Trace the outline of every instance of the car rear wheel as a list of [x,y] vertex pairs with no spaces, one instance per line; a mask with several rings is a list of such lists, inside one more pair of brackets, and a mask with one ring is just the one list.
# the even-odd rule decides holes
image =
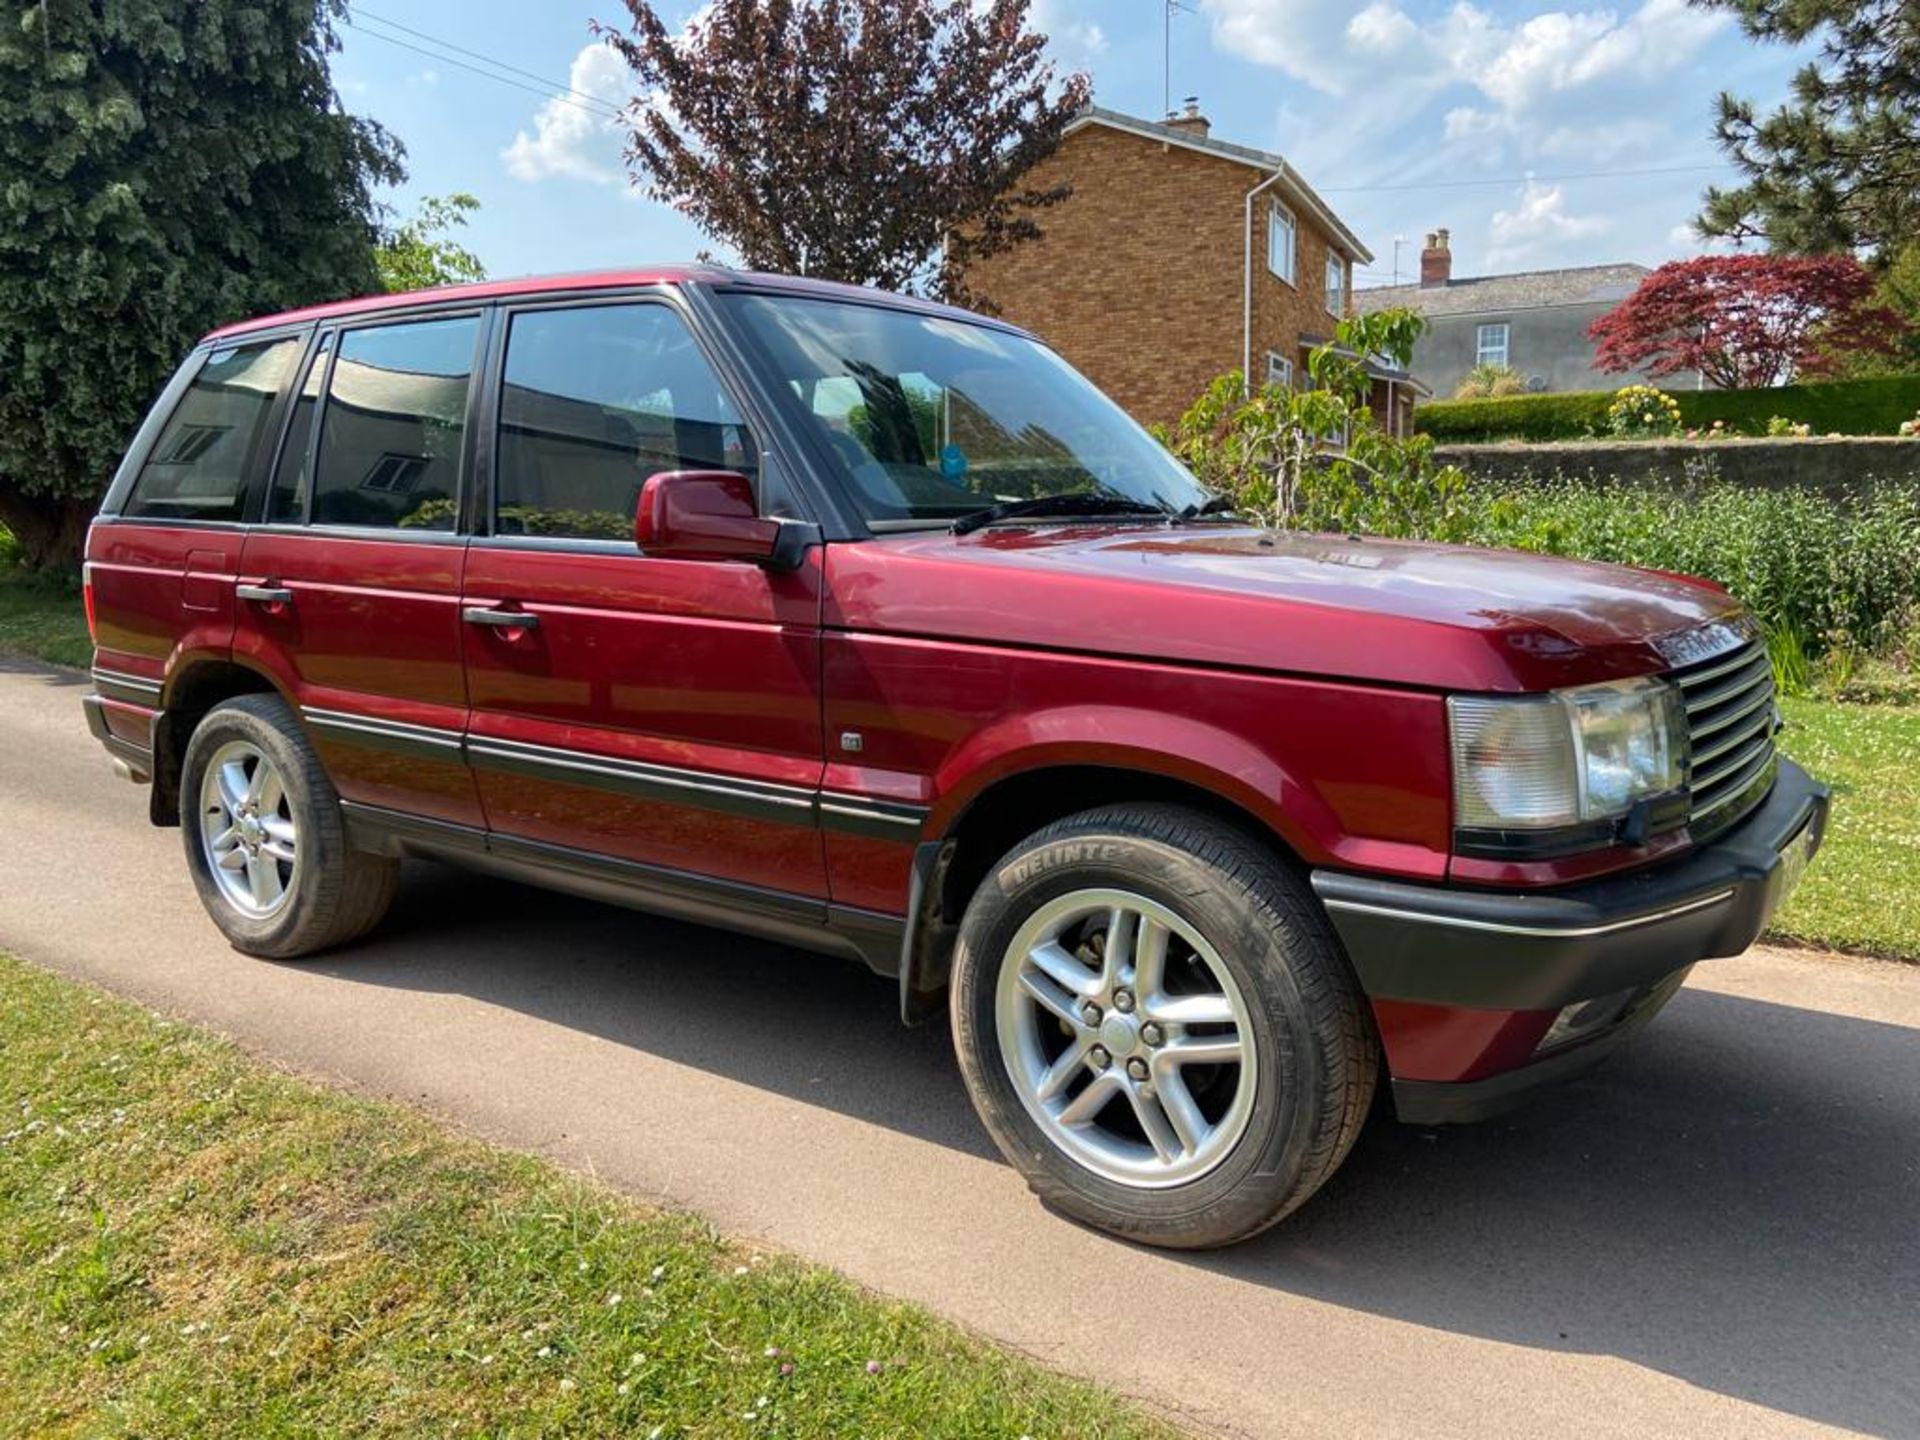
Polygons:
[[1262,1230],[1301,1205],[1344,1159],[1369,1109],[1378,1065],[1377,1042],[1354,978],[1309,889],[1277,857],[1232,825],[1171,805],[1127,805],[1091,811],[1053,824],[1015,847],[982,883],[962,920],[950,1000],[956,1049],[974,1102],[999,1147],[1045,1202],[1068,1215],[1130,1239],[1182,1249],[1224,1245]]
[[237,950],[269,958],[292,959],[343,944],[370,929],[387,911],[397,883],[398,861],[353,850],[348,844],[337,794],[291,710],[277,696],[247,695],[221,703],[200,720],[188,745],[182,767],[183,836],[189,868],[208,913]]

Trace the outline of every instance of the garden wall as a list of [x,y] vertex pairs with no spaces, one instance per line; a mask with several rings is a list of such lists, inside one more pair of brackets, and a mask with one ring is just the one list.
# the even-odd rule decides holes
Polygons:
[[1641,484],[1728,483],[1759,489],[1809,488],[1835,496],[1874,480],[1920,481],[1920,440],[1877,437],[1790,439],[1734,439],[1718,441],[1578,441],[1543,443],[1443,444],[1436,448],[1436,459],[1459,466],[1477,480],[1501,483],[1556,474],[1575,479],[1589,476],[1601,482]]

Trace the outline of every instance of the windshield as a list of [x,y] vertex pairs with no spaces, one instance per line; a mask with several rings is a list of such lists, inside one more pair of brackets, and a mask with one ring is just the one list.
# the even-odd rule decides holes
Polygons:
[[1063,496],[1089,496],[1131,501],[1174,513],[1205,504],[1210,495],[1152,437],[1053,352],[1030,339],[995,328],[901,309],[810,298],[735,293],[720,297],[759,344],[765,359],[838,465],[869,523],[946,522],[999,503]]

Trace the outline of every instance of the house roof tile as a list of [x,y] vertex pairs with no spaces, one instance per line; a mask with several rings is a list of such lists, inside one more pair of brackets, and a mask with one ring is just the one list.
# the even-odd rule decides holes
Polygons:
[[1353,303],[1358,311],[1369,312],[1392,307],[1411,307],[1429,317],[1448,315],[1521,310],[1568,305],[1616,302],[1630,294],[1650,271],[1640,264],[1621,263],[1458,279],[1432,287],[1414,283],[1354,290]]

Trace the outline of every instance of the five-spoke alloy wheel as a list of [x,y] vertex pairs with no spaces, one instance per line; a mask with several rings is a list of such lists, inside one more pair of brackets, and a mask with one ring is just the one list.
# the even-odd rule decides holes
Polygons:
[[200,834],[209,868],[227,901],[242,913],[258,918],[268,917],[288,901],[298,865],[297,830],[283,781],[269,758],[249,742],[236,740],[219,747],[203,770],[200,804]]
[[1304,1203],[1345,1157],[1370,1107],[1378,1064],[1377,1038],[1351,970],[1304,878],[1256,834],[1213,817],[1169,804],[1103,806],[1053,823],[1014,847],[981,881],[961,919],[950,1004],[956,1050],[974,1105],[1003,1153],[1046,1203],[1065,1214],[1131,1239],[1183,1249],[1223,1245],[1257,1232]]
[[251,693],[216,704],[198,721],[187,744],[181,768],[182,827],[189,868],[208,914],[238,950],[276,959],[298,958],[347,942],[371,927],[388,908],[397,882],[398,861],[350,847],[338,795],[296,716],[278,696]]

